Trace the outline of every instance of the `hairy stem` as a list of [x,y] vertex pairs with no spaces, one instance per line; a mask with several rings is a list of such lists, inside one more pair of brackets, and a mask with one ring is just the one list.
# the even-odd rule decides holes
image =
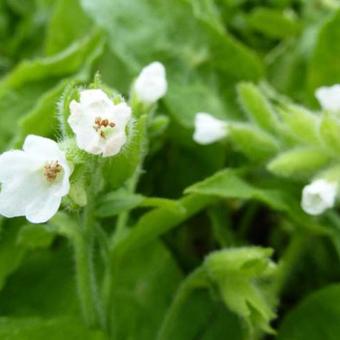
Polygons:
[[[98,294],[96,272],[95,272],[93,255],[94,251],[95,233],[96,227],[94,215],[95,205],[95,181],[93,178],[88,188],[88,203],[84,210],[79,223],[80,227],[74,239],[75,256],[78,291],[84,318],[88,326],[92,327],[105,326],[105,315]],[[95,169],[95,161],[93,166]]]

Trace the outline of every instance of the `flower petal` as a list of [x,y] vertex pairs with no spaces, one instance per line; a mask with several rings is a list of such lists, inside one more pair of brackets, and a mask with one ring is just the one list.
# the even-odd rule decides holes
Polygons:
[[103,149],[103,157],[108,157],[113,156],[119,153],[126,142],[126,136],[125,132],[122,131],[109,138],[105,144],[105,146]]
[[54,141],[48,138],[43,137],[34,135],[30,135],[26,137],[23,147],[23,151],[35,158],[47,161],[53,160],[57,160],[64,157],[64,153],[60,149],[58,144]]
[[104,102],[110,105],[111,101],[107,95],[103,90],[99,89],[85,89],[87,90],[82,90],[80,93],[80,104],[84,106],[88,106],[93,104],[96,103]]
[[33,200],[31,202],[26,208],[25,213],[27,220],[33,223],[42,223],[46,222],[54,216],[57,212],[60,206],[62,200],[61,196],[51,194],[51,193],[47,194],[42,192],[38,195],[35,195]]
[[0,182],[7,181],[14,177],[17,179],[22,176],[27,174],[27,172],[34,171],[41,166],[41,162],[38,162],[35,158],[28,154],[22,151],[18,150],[9,151],[4,153],[0,156]]
[[13,176],[10,180],[3,183],[2,184],[0,195],[0,214],[8,218],[12,217],[23,216],[25,215],[26,208],[31,202],[35,195],[39,195],[40,191],[46,191],[47,184],[39,170],[34,172],[26,174],[18,177]]

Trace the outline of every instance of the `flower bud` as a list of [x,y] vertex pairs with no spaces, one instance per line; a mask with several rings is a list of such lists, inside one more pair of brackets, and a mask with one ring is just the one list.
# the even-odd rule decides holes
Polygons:
[[340,112],[340,84],[338,84],[328,87],[322,87],[318,88],[315,92],[315,95],[321,106],[324,110],[327,110],[333,112]]
[[333,182],[323,179],[318,179],[303,188],[301,205],[303,210],[308,214],[313,215],[319,215],[329,208],[331,208],[334,206],[337,193],[337,183]]
[[134,87],[134,91],[139,101],[140,101],[146,104],[152,104],[156,102],[166,94],[167,88],[166,72],[164,66],[159,62],[153,62],[142,69],[141,73],[140,73],[135,82]]
[[193,137],[194,141],[198,143],[203,145],[210,144],[223,139],[228,135],[228,127],[227,123],[223,121],[218,119],[207,113],[200,112],[196,114],[195,121],[195,129]]

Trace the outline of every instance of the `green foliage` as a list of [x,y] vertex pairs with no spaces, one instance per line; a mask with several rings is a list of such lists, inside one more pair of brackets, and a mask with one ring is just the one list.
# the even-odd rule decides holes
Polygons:
[[278,338],[281,340],[288,339],[292,340],[305,339],[317,340],[322,339],[336,339],[339,333],[339,325],[337,321],[340,311],[338,301],[340,293],[339,285],[331,285],[315,292],[305,299],[287,315],[279,329]]
[[249,324],[251,332],[258,330],[263,330],[268,332],[272,332],[269,322],[276,316],[271,307],[269,298],[265,296],[266,292],[262,292],[260,288],[261,284],[255,282],[256,279],[265,278],[273,274],[274,268],[274,263],[268,258],[272,253],[272,249],[254,248],[247,248],[229,249],[211,253],[206,259],[204,265],[209,277],[217,286],[224,302],[230,309],[245,320]]
[[[170,340],[258,340],[277,335],[278,340],[310,339],[317,340],[339,339],[339,283],[340,224],[337,210],[331,208],[319,216],[308,216],[301,207],[302,189],[319,177],[340,185],[340,113],[317,108],[314,91],[319,87],[340,83],[339,53],[340,9],[336,0],[282,0],[278,1],[236,0],[0,0],[0,150],[20,149],[27,135],[34,134],[57,140],[71,166],[70,189],[59,210],[46,224],[30,224],[21,217],[10,219],[0,216],[0,339]],[[127,141],[117,155],[107,158],[91,155],[78,147],[74,132],[68,122],[71,100],[79,100],[80,90],[101,88],[116,103],[122,99],[132,107],[132,117],[126,129]],[[132,86],[142,67],[154,61],[161,61],[166,69],[168,90],[164,98],[150,105],[141,102]],[[192,140],[197,112],[206,112],[226,122],[228,136],[222,141],[203,147]],[[322,195],[315,195],[315,201],[322,200]]]

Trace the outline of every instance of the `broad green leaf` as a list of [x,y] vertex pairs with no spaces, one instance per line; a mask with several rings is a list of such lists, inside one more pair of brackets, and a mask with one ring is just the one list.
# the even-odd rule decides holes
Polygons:
[[323,150],[315,148],[307,148],[299,148],[287,151],[280,154],[269,163],[267,167],[269,171],[277,175],[286,177],[297,178],[301,178],[311,176],[320,170],[324,166],[329,162],[329,157]]
[[340,317],[340,284],[334,284],[317,291],[306,298],[296,307],[287,314],[282,323],[279,329],[277,340],[321,340],[337,340],[340,336],[340,325],[338,321]]
[[222,340],[228,338],[235,340],[245,339],[245,335],[239,318],[233,314],[219,301],[209,293],[209,283],[205,274],[199,275],[203,272],[198,270],[186,278],[181,284],[165,317],[158,333],[157,340],[168,340],[172,339],[185,340],[196,339],[199,335],[200,339]]
[[91,26],[90,21],[83,11],[78,0],[57,0],[55,2],[54,9],[51,16],[47,31],[47,36],[45,42],[46,55],[53,55],[65,49],[76,40],[86,35],[89,31]]
[[273,136],[266,132],[256,127],[254,127],[249,124],[234,123],[230,123],[229,131],[230,133],[230,138],[236,150],[238,150],[244,154],[249,158],[253,160],[264,160],[276,154],[279,150],[279,144]]
[[15,145],[21,146],[25,138],[29,134],[34,134],[44,136],[49,136],[55,132],[57,124],[57,117],[55,113],[56,104],[60,97],[62,93],[65,86],[65,82],[61,82],[54,87],[50,90],[46,91],[38,100],[33,109],[23,116],[19,121],[19,132],[15,138]]
[[2,289],[5,283],[7,277],[15,271],[19,266],[26,252],[25,248],[17,244],[17,238],[19,227],[13,224],[7,223],[3,228],[0,235],[0,289]]
[[[8,315],[18,317],[41,316],[39,317],[71,316],[81,317],[74,275],[74,262],[73,255],[70,248],[65,246],[62,242],[59,247],[48,249],[35,250],[34,252],[26,252],[25,258],[21,263],[20,268],[8,279],[6,284],[0,295],[0,311],[2,315]],[[34,246],[37,246],[36,241]]]
[[289,210],[289,206],[287,202],[288,198],[284,193],[278,190],[268,189],[262,189],[251,184],[242,178],[241,172],[233,169],[225,169],[202,181],[195,184],[187,189],[186,192],[195,194],[215,196],[223,198],[234,198],[246,200],[253,199],[258,200],[278,210],[285,211]]
[[[191,126],[195,112],[200,111],[212,112],[218,115],[225,115],[230,106],[227,100],[224,104],[220,97],[232,92],[235,79],[258,79],[263,73],[262,65],[256,55],[226,32],[221,31],[216,25],[206,19],[207,14],[211,16],[212,11],[202,13],[202,4],[194,4],[188,1],[175,0],[170,3],[159,0],[119,0],[115,1],[101,0],[95,2],[88,0],[82,0],[83,7],[89,16],[109,34],[109,44],[113,52],[136,76],[142,66],[156,59],[162,61],[166,66],[169,83],[169,89],[165,101],[175,119],[184,126]],[[218,71],[222,77],[216,77],[213,71]],[[117,39],[118,35],[125,39]],[[134,20],[137,16],[140,20]]]
[[[46,130],[46,125],[45,116],[41,117],[47,108],[51,109],[51,99],[60,89],[56,86],[62,77],[70,76],[77,71],[86,61],[100,41],[100,37],[96,34],[91,34],[85,38],[72,44],[70,47],[56,55],[31,61],[22,61],[16,68],[0,81],[0,109],[2,113],[2,123],[0,127],[0,146],[3,146],[17,131],[15,120],[32,110],[29,114],[28,123],[24,123],[25,132],[28,132],[28,125],[34,131],[41,132]],[[32,118],[35,122],[40,119],[45,122],[40,128],[29,124]],[[53,111],[46,111],[49,118],[53,117]],[[47,127],[48,131],[53,131],[53,120],[50,126]],[[40,95],[44,95],[43,99],[39,101]],[[38,101],[38,109],[33,109],[37,103]],[[50,90],[48,94],[45,93]]]
[[98,203],[98,207],[96,213],[98,217],[105,217],[114,216],[122,212],[130,210],[135,208],[139,206],[144,199],[142,195],[131,193],[123,189],[118,190],[110,193],[104,196]]
[[49,228],[48,225],[42,224],[27,224],[20,228],[17,240],[18,244],[24,247],[32,249],[37,248],[45,248],[50,246],[55,237],[54,231]]
[[250,118],[260,127],[267,130],[272,131],[276,129],[277,123],[277,118],[270,103],[257,87],[251,83],[240,83],[237,89],[239,98],[241,105]]
[[294,12],[287,9],[286,11],[281,11],[263,7],[258,7],[253,10],[247,18],[247,22],[251,25],[251,27],[269,37],[274,38],[284,38],[294,36],[298,34],[300,29],[300,25]]
[[195,214],[213,202],[215,199],[208,197],[201,197],[198,195],[189,195],[179,200],[179,203],[183,210],[177,211],[170,210],[166,208],[158,208],[146,213],[140,218],[136,224],[125,237],[118,241],[114,250],[112,256],[125,254],[129,252],[131,249],[138,248],[156,239],[163,234],[167,232]]
[[0,338],[11,340],[43,340],[47,339],[54,340],[62,340],[66,339],[79,340],[106,340],[107,338],[102,332],[88,329],[78,320],[74,318],[61,317],[48,319],[35,317],[14,318],[12,317],[0,317]]
[[170,254],[160,242],[151,242],[151,243],[137,250],[132,251],[119,262],[117,276],[113,277],[112,324],[112,339],[131,339],[146,340],[155,339],[162,320],[167,309],[180,282],[182,275]]
[[114,216],[122,212],[130,210],[139,207],[144,208],[158,208],[156,207],[167,209],[176,213],[185,213],[185,209],[182,207],[178,201],[174,200],[156,197],[146,197],[140,194],[130,193],[124,189],[120,189],[106,195],[102,198],[98,204],[98,208],[96,212],[98,217],[107,217]]
[[311,60],[308,66],[308,82],[309,90],[312,91],[321,86],[328,85],[332,85],[340,82],[340,65],[338,62],[338,56],[340,53],[340,46],[336,43],[340,38],[340,9],[331,14],[324,22],[320,30],[315,43],[315,47],[312,54]]

